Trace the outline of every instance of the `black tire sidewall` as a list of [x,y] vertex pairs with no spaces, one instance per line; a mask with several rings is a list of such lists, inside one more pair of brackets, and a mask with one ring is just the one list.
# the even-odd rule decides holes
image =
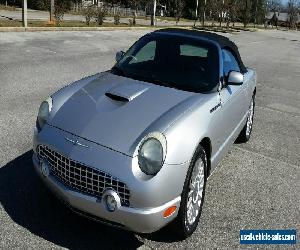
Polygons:
[[[199,146],[196,151],[193,157],[188,170],[181,197],[180,209],[179,210],[177,219],[181,229],[180,235],[181,234],[183,238],[186,238],[192,234],[196,229],[201,216],[203,204],[204,203],[205,191],[207,179],[207,159],[205,151],[201,146]],[[189,190],[190,179],[196,162],[199,158],[201,158],[204,164],[204,183],[202,197],[199,213],[195,221],[192,225],[187,225],[187,223],[185,223],[186,219],[187,209],[187,198]]]

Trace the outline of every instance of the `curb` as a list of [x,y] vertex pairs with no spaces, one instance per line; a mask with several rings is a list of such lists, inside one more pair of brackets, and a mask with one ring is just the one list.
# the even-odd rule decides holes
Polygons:
[[0,27],[0,32],[24,32],[28,31],[29,32],[48,31],[105,31],[124,30],[136,30],[153,29],[157,29],[157,27],[145,26],[141,27],[26,27],[28,28],[20,27]]

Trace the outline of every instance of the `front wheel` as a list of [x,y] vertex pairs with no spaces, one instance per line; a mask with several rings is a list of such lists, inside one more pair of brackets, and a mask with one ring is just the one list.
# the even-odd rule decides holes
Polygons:
[[187,175],[184,185],[183,190],[181,197],[181,202],[179,212],[175,222],[176,224],[177,230],[176,230],[180,237],[184,239],[190,236],[196,229],[201,215],[204,198],[207,176],[207,159],[205,151],[202,147],[199,147],[192,160]]
[[236,142],[241,143],[245,143],[245,142],[249,141],[252,132],[253,124],[254,113],[255,103],[255,95],[253,95],[249,108],[248,113],[247,120],[245,125],[239,135],[236,141]]

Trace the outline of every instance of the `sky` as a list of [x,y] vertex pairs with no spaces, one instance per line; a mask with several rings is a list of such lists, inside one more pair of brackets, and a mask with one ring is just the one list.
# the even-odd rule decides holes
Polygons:
[[285,4],[289,1],[287,0],[281,0],[282,3]]

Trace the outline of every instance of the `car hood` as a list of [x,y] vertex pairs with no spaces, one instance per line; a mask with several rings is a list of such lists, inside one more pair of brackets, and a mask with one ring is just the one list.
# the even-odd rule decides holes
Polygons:
[[[60,107],[55,109],[55,113],[49,123],[54,126],[86,139],[120,152],[127,155],[132,156],[134,152],[134,145],[139,137],[155,122],[162,116],[171,109],[195,94],[170,88],[160,86],[119,76],[107,72],[88,79],[84,84],[72,91],[72,85],[63,89],[59,95],[61,100],[65,96],[64,101],[58,100]],[[53,105],[56,105],[55,94],[53,97]],[[81,85],[79,81],[76,85]]]

